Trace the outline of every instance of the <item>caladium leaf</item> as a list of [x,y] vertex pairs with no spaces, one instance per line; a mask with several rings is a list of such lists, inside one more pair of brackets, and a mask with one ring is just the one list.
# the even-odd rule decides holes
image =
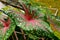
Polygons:
[[[25,19],[24,15],[25,13],[23,13],[20,11],[17,12],[16,10],[14,12],[12,7],[7,7],[7,10],[5,10],[5,8],[2,9],[5,10],[5,12],[8,11],[7,13],[7,15],[9,15],[12,16],[13,18],[15,18],[15,21],[17,25],[21,27],[24,28],[24,30],[32,30],[36,28],[32,27],[32,26],[36,25],[36,26],[40,24],[42,24],[42,25],[39,26],[43,26],[43,24],[46,24],[47,26],[46,28],[50,26],[39,18],[38,19],[35,18],[35,19],[32,19],[32,20],[28,21]],[[24,26],[31,26],[29,28],[25,29],[25,27]],[[9,10],[11,10],[11,12],[9,12]],[[32,23],[35,22],[36,24]],[[36,29],[40,27],[38,27]],[[28,24],[28,23],[30,23]],[[10,9],[9,8],[10,8]],[[33,25],[32,25],[33,24]],[[45,25],[44,25],[45,26]],[[32,27],[32,28],[31,27]],[[44,27],[43,27],[44,28]],[[31,28],[31,29],[30,28]],[[50,29],[51,30],[51,29]]]
[[15,25],[12,19],[9,18],[11,17],[9,17],[5,14],[4,13],[4,12],[0,10],[1,14],[2,19],[1,17],[0,20],[0,25],[1,23],[0,28],[1,26],[0,33],[0,40],[7,40],[7,38],[9,38],[11,34],[12,34],[15,29]]

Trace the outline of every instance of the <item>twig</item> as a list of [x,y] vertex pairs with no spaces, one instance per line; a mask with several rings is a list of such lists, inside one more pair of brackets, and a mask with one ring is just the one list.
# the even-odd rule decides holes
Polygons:
[[20,29],[22,33],[24,40],[26,40],[26,37],[23,30],[21,29]]
[[17,32],[15,33],[22,34],[21,32],[14,31]]
[[14,40],[13,34],[12,36],[12,40]]
[[44,38],[40,38],[43,40],[44,40]]
[[0,1],[3,3],[7,5],[9,5],[16,8],[23,10],[24,10],[21,5],[22,4],[17,3],[20,5],[16,6],[18,5],[14,5],[10,3],[4,1]]
[[14,30],[14,34],[16,38],[16,40],[18,40],[18,38],[16,32]]
[[41,37],[43,38],[39,38],[39,40],[45,40],[45,38]]
[[56,8],[50,8],[48,9],[56,10],[56,11],[54,15],[55,16],[57,16],[58,12],[58,9]]
[[[22,34],[21,32],[14,31],[17,32],[15,33]],[[27,35],[26,33],[25,35]]]
[[[55,12],[54,16],[57,16],[58,12],[58,9],[56,8],[49,7],[51,8],[47,7],[43,7],[43,8],[47,8],[53,10],[55,10]],[[41,6],[40,5],[40,7],[41,7]]]

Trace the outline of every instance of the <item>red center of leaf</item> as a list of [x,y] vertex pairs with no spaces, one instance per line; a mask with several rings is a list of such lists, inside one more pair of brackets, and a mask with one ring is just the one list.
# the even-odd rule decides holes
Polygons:
[[23,5],[22,5],[25,11],[25,15],[24,15],[26,20],[28,20],[28,21],[32,19],[34,14],[35,13],[30,13],[29,10],[30,12],[29,7],[28,9],[24,3]]
[[6,20],[8,21],[2,20],[0,20],[2,23],[4,27],[9,27],[10,23],[10,19]]

